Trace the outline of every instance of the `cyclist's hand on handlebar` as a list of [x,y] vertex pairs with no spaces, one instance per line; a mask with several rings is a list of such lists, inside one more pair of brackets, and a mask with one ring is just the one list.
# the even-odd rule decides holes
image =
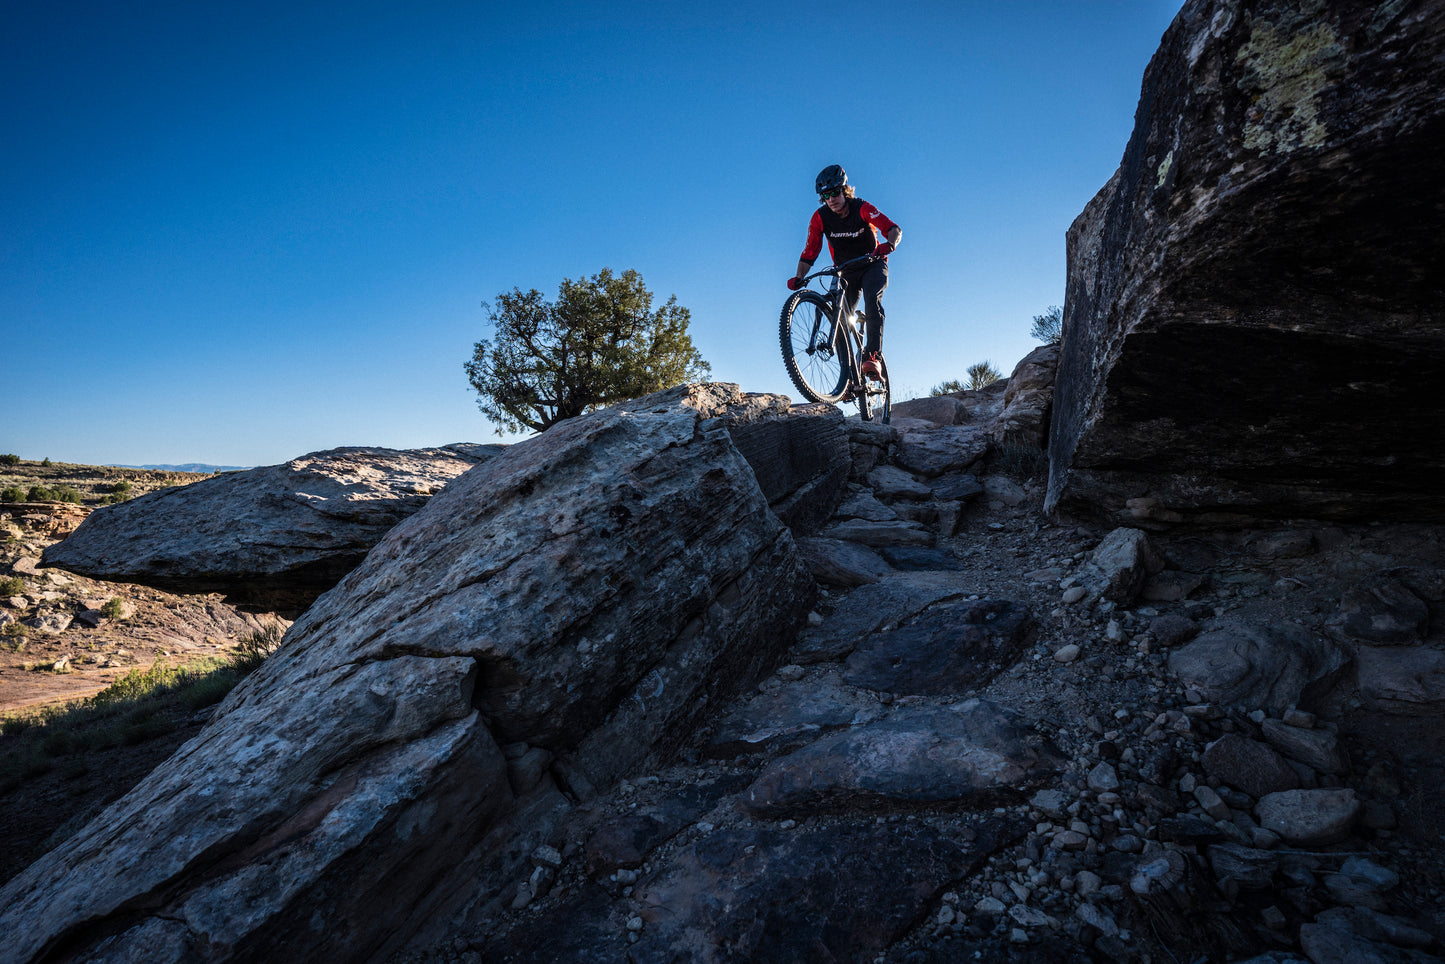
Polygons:
[[876,258],[885,258],[894,251],[894,247],[889,241],[884,241],[877,245],[871,255]]
[[791,290],[796,290],[804,285],[803,278],[794,276],[788,279],[786,283],[788,288]]

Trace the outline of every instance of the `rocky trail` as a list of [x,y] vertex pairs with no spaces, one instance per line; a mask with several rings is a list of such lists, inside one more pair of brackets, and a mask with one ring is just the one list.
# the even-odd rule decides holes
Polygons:
[[26,824],[28,865],[0,887],[0,960],[248,960],[724,962],[731,961],[1430,962],[1445,951],[1445,505],[1440,496],[1445,319],[1442,306],[1445,4],[1186,0],[1150,62],[1120,167],[1065,232],[1068,271],[1059,342],[1021,360],[1005,386],[901,403],[889,428],[720,382],[681,386],[565,421],[506,450],[462,444],[431,450],[335,449],[106,506],[51,546],[12,517],[5,557],[22,592],[0,619],[30,630],[31,659],[99,674],[78,647],[107,655],[104,582],[136,583],[134,626],[219,641],[242,607],[296,616],[279,649],[231,691],[187,742],[148,772],[146,756],[58,775],[12,790],[5,808],[47,808],[52,824]]
[[[502,746],[508,782],[520,799],[554,781],[566,800],[562,814],[506,841],[499,860],[524,872],[433,919],[392,960],[414,962],[605,960],[1112,960],[1435,960],[1445,928],[1442,678],[1427,660],[1439,652],[1445,554],[1440,526],[1293,524],[1254,529],[1169,529],[1141,514],[1114,527],[1047,516],[1037,463],[981,438],[1007,421],[998,389],[902,404],[893,429],[846,422],[852,461],[838,511],[797,542],[823,589],[781,665],[741,697],[710,709],[664,767],[631,771],[601,791],[564,759],[526,743]],[[71,834],[200,728],[192,719],[161,739],[91,757],[7,792],[9,812],[30,814],[7,835],[9,872]],[[32,568],[24,576],[60,599],[125,590],[132,606],[248,618],[214,595],[174,595]],[[9,548],[15,572],[58,536],[35,516]],[[663,677],[638,686],[624,712],[642,720],[666,695]],[[44,639],[62,647],[102,628],[80,622]],[[124,623],[135,639],[160,632],[139,608]]]
[[[853,486],[832,532],[857,536],[858,512],[874,516],[867,539],[898,568],[872,583],[826,590],[789,662],[689,743],[678,766],[634,775],[603,796],[572,787],[582,806],[560,835],[538,844],[507,908],[492,907],[404,961],[703,960],[1236,960],[1274,952],[1276,959],[1425,960],[1445,932],[1442,850],[1445,728],[1438,717],[1385,716],[1368,707],[1356,681],[1330,667],[1292,668],[1294,633],[1341,638],[1351,590],[1378,571],[1445,566],[1439,528],[1304,526],[1144,537],[1158,571],[1099,557],[1104,528],[1051,523],[1041,512],[1041,481],[945,473],[924,483],[883,467]],[[975,492],[935,545],[898,552],[938,493]],[[1251,660],[1220,660],[1210,637]],[[816,571],[840,572],[815,556]]]

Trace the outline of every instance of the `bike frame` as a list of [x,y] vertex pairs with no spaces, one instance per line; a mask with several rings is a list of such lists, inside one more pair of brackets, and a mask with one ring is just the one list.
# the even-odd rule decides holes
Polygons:
[[863,348],[862,333],[855,320],[861,313],[855,312],[852,318],[846,317],[846,302],[841,277],[842,272],[849,267],[869,264],[880,259],[871,253],[839,264],[835,264],[806,276],[796,290],[806,288],[813,280],[824,277],[832,277],[830,287],[823,294],[831,309],[829,320],[832,326],[829,340],[836,354],[840,347],[836,341],[841,337],[850,339],[848,375],[848,388],[855,393],[874,393],[859,370]]

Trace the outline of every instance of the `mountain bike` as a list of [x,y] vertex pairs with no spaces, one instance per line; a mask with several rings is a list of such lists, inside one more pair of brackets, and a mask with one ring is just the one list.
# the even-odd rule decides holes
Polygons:
[[[816,272],[805,277],[802,285],[786,300],[780,315],[780,344],[786,369],[797,388],[811,401],[827,403],[856,401],[862,421],[871,421],[877,416],[882,424],[888,424],[891,416],[891,393],[886,365],[880,352],[879,363],[881,379],[876,381],[865,378],[862,373],[865,316],[860,312],[849,314],[839,276],[844,269],[868,263],[876,259],[870,254]],[[830,277],[829,287],[824,293],[808,288],[807,284],[820,277]]]

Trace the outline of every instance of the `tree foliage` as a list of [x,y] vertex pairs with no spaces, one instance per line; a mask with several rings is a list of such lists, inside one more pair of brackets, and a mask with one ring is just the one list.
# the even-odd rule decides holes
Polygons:
[[494,339],[476,342],[472,359],[463,365],[478,396],[478,408],[488,420],[504,429],[543,431],[556,423],[605,406],[705,377],[711,369],[694,347],[688,332],[691,314],[671,297],[663,307],[652,310],[653,297],[638,272],[629,269],[617,277],[607,268],[590,278],[562,280],[555,303],[534,289],[524,292],[517,288],[498,295],[494,303],[483,303],[494,329]]
[[933,387],[930,391],[930,396],[939,396],[963,391],[967,389],[960,380],[954,379],[950,379],[944,381]]
[[979,390],[999,380],[1003,375],[987,360],[969,366],[966,370],[968,379],[966,388],[970,390]]
[[1030,336],[1046,345],[1057,344],[1061,342],[1062,334],[1062,309],[1057,306],[1050,306],[1044,314],[1034,316]]

